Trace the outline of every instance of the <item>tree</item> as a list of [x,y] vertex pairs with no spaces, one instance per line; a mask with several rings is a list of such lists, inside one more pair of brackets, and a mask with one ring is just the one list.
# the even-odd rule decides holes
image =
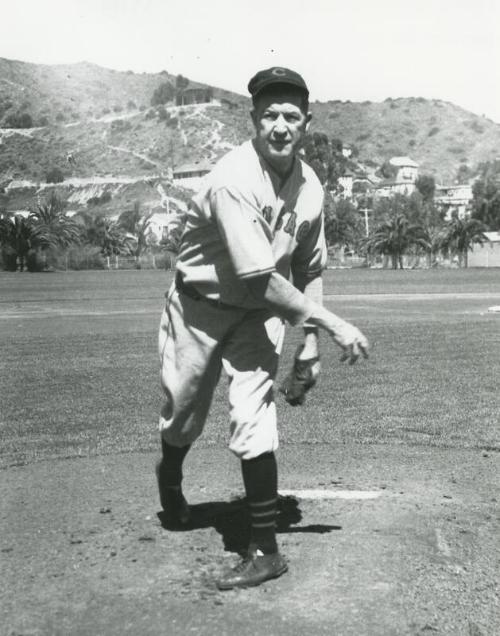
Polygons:
[[435,190],[435,179],[430,175],[421,175],[416,179],[415,185],[419,193],[422,195],[424,202],[428,203],[432,201],[434,196]]
[[362,223],[357,209],[350,201],[343,199],[334,199],[330,193],[325,192],[324,214],[325,224],[325,236],[329,245],[343,247],[352,247],[362,235]]
[[119,216],[118,223],[118,227],[124,230],[134,236],[136,241],[135,245],[131,250],[135,258],[137,267],[139,267],[139,257],[148,247],[148,237],[151,221],[152,211],[146,214],[142,214],[139,201],[135,201],[132,209],[126,210]]
[[455,218],[443,229],[439,243],[441,249],[446,252],[450,252],[457,255],[459,260],[459,267],[468,267],[468,252],[474,243],[482,244],[487,240],[483,232],[487,230],[486,225],[477,219],[463,219]]
[[20,272],[24,270],[25,263],[28,253],[32,246],[32,228],[27,218],[20,215],[14,215],[3,212],[0,216],[0,245],[2,249],[2,257],[7,270],[10,271],[16,271],[17,267],[17,262],[19,261]]
[[400,214],[380,224],[376,229],[364,242],[368,252],[376,254],[385,254],[390,256],[393,269],[403,268],[403,255],[413,246],[418,248],[429,249],[428,238],[423,228],[418,225],[411,225],[408,220],[404,215]]
[[490,230],[495,231],[500,230],[500,187],[498,178],[494,175],[486,175],[475,182],[473,186],[472,217],[487,225]]
[[151,99],[151,106],[162,105],[173,100],[175,96],[175,90],[170,82],[167,81],[160,84],[155,90]]
[[46,183],[60,183],[64,181],[64,175],[62,171],[62,170],[57,167],[53,167],[46,175]]
[[6,119],[5,122],[6,127],[15,128],[29,128],[33,127],[33,123],[31,115],[27,113],[17,113],[9,115]]
[[306,162],[313,168],[321,183],[331,191],[336,192],[338,189],[338,180],[344,172],[348,163],[342,152],[342,142],[338,139],[329,140],[326,134],[317,132],[311,134],[305,134],[303,141],[303,146]]
[[30,213],[28,219],[31,229],[31,246],[35,253],[42,254],[45,263],[45,253],[48,248],[60,248],[65,249],[71,245],[80,242],[81,236],[81,229],[78,223],[75,219],[67,217],[65,211],[65,202],[58,198],[53,191],[45,200],[40,202]]
[[181,92],[187,88],[189,84],[189,79],[185,78],[180,73],[176,78],[176,88],[178,92]]

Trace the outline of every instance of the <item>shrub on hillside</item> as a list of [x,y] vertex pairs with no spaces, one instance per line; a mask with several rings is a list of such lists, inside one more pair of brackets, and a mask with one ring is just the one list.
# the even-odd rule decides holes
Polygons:
[[436,134],[440,131],[440,128],[437,126],[435,126],[431,128],[428,133],[428,137],[434,136]]
[[27,113],[16,113],[7,116],[5,122],[6,127],[22,129],[34,127],[33,126],[32,116]]
[[62,171],[62,170],[57,167],[53,167],[46,175],[45,179],[46,183],[62,183],[64,180],[64,175]]
[[153,106],[161,105],[173,100],[175,96],[175,90],[170,82],[167,81],[160,84],[154,91],[150,102],[152,107]]

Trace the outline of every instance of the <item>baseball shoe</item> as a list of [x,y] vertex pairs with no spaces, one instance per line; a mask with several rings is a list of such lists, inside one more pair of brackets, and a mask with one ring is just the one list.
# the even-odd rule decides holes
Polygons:
[[160,502],[164,512],[164,517],[163,522],[165,526],[174,528],[185,527],[189,524],[191,517],[189,506],[183,494],[181,486],[175,487],[165,485],[162,473],[163,462],[159,461],[156,466],[156,473],[160,498]]
[[244,588],[257,586],[266,581],[272,579],[277,578],[287,571],[288,567],[284,558],[279,552],[271,554],[264,554],[259,550],[255,548],[249,548],[248,556],[234,567],[221,576],[216,582],[216,584],[219,590],[227,590],[235,588]]

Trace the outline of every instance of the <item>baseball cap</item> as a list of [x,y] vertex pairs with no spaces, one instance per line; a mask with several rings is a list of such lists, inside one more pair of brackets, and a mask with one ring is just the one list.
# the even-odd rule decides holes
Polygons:
[[254,96],[267,86],[274,84],[288,84],[300,88],[308,97],[309,93],[306,83],[300,74],[290,69],[282,67],[271,67],[271,68],[260,71],[253,76],[249,82],[248,86],[248,90],[252,96]]

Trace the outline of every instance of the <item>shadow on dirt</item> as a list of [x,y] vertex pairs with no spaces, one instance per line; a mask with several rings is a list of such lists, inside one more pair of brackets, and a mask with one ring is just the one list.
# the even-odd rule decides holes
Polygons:
[[[250,538],[250,517],[245,498],[239,498],[229,502],[215,501],[190,506],[191,520],[183,526],[170,524],[163,511],[158,513],[158,517],[163,528],[170,531],[179,531],[183,532],[212,527],[222,536],[225,550],[245,555],[247,550]],[[302,513],[297,499],[290,496],[280,496],[278,502],[277,533],[316,533],[323,534],[342,529],[339,525],[314,524],[303,526],[296,526],[302,519]]]

